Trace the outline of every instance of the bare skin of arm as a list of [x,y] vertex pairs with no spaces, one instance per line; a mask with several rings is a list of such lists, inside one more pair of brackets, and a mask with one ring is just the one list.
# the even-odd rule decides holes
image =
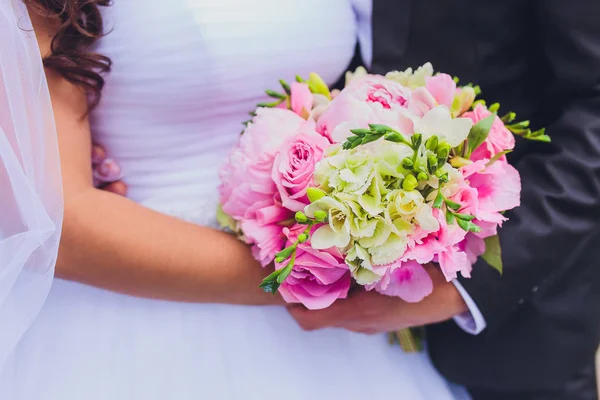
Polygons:
[[[65,211],[63,231],[56,270],[57,277],[136,296],[179,301],[262,305],[280,303],[279,298],[263,292],[258,287],[261,279],[269,273],[254,260],[248,247],[230,235],[210,228],[198,226],[150,210],[116,194],[94,188],[92,183],[90,126],[86,116],[87,107],[85,92],[48,69],[46,73],[51,95],[59,141],[65,201]],[[54,22],[31,13],[42,55],[48,54],[54,31]]]

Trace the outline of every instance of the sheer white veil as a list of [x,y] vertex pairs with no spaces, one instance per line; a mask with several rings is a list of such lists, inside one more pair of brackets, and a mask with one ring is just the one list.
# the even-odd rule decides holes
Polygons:
[[62,224],[63,210],[62,188],[57,139],[48,88],[37,43],[27,11],[21,0],[0,0],[0,370],[8,357],[38,314],[46,298],[52,282]]

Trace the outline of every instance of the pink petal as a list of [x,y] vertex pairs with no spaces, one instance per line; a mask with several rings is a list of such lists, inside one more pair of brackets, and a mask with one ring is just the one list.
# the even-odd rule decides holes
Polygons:
[[431,77],[426,77],[426,88],[433,96],[440,105],[444,105],[450,108],[452,104],[456,91],[456,84],[450,76],[446,74],[441,73]]
[[467,254],[461,251],[458,251],[456,247],[453,246],[443,253],[439,254],[438,259],[439,264],[442,271],[447,280],[450,281],[457,278],[457,272],[461,272],[464,277],[470,277],[470,271],[472,270],[472,266],[468,259]]
[[431,278],[422,265],[414,261],[409,261],[401,264],[400,267],[389,271],[375,287],[375,290],[385,295],[398,297],[408,302],[418,302],[433,292],[433,283]]
[[313,101],[313,95],[310,91],[309,86],[305,83],[293,82],[291,85],[291,109],[297,114],[304,117],[306,115],[311,112]]

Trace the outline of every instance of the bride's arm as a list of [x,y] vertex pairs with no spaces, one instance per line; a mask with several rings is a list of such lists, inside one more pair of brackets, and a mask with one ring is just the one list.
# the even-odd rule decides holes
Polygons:
[[[52,100],[59,141],[65,200],[65,211],[63,231],[56,271],[58,277],[137,296],[185,301],[248,304],[269,304],[277,302],[276,298],[261,291],[257,286],[268,271],[255,262],[248,247],[228,234],[204,227],[198,226],[152,211],[115,194],[95,189],[92,184],[91,159],[91,138],[88,120],[82,117],[87,110],[85,93],[53,71],[46,70]],[[32,14],[42,54],[48,51],[52,35],[44,20],[40,21]]]

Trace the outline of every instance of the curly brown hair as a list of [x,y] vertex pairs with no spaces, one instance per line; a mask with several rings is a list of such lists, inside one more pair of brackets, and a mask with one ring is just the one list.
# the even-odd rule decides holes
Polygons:
[[44,17],[55,19],[59,22],[58,29],[51,43],[51,54],[44,58],[44,66],[54,70],[63,76],[67,80],[84,88],[88,94],[90,110],[98,104],[103,86],[105,81],[102,75],[110,70],[111,61],[108,57],[90,51],[90,46],[104,34],[103,21],[99,6],[110,6],[110,0],[24,0],[30,9]]

